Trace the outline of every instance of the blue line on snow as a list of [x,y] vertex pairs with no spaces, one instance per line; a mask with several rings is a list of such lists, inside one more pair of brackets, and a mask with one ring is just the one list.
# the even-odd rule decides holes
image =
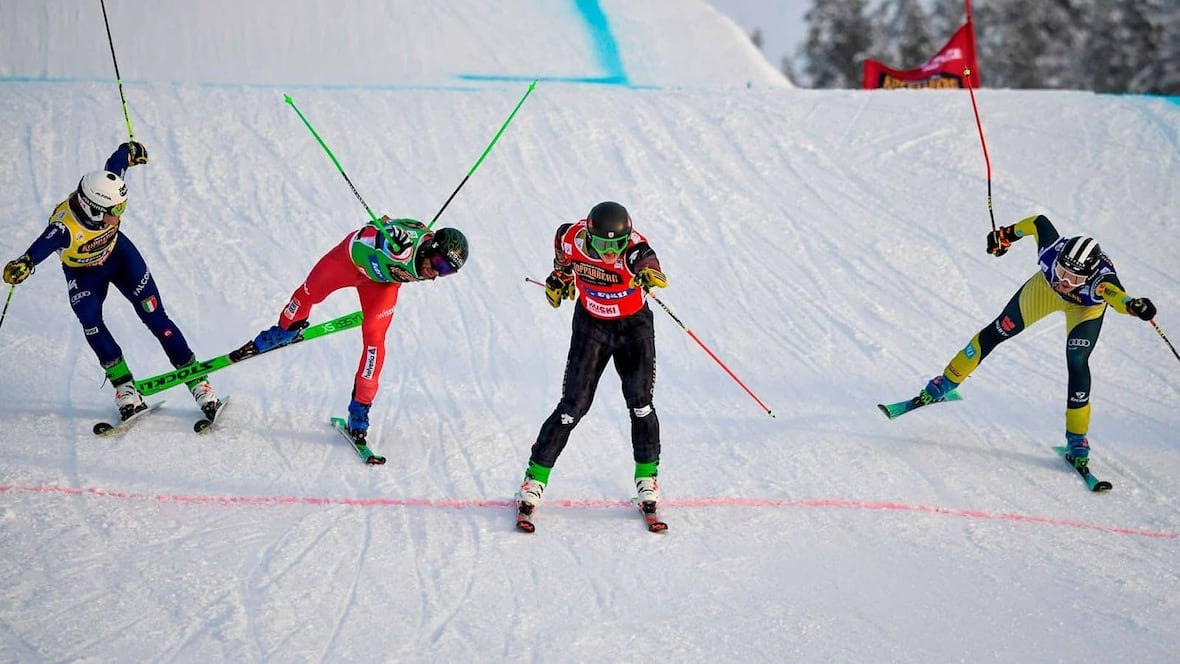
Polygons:
[[576,0],[576,6],[586,23],[591,36],[593,46],[600,64],[604,71],[604,75],[595,79],[600,81],[604,79],[617,80],[619,85],[630,85],[626,74],[615,38],[598,0]]

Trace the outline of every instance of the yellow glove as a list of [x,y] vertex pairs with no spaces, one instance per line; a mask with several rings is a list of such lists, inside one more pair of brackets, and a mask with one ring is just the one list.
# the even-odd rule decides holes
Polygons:
[[6,264],[3,271],[3,280],[7,283],[13,285],[18,285],[34,272],[35,267],[30,257],[26,254]]
[[637,286],[647,291],[654,287],[663,288],[667,287],[667,279],[665,274],[659,270],[651,267],[643,267],[635,276],[632,281],[632,286]]
[[547,278],[545,282],[545,291],[547,299],[550,305],[555,308],[559,307],[563,299],[573,300],[576,296],[576,292],[574,276],[561,271],[555,268]]

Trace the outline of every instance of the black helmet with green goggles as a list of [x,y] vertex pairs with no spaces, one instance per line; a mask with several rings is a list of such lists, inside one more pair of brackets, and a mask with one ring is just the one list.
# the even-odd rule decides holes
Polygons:
[[598,203],[593,207],[587,217],[587,238],[590,246],[599,254],[621,254],[626,248],[629,242],[632,231],[632,221],[625,207],[618,203],[610,201]]

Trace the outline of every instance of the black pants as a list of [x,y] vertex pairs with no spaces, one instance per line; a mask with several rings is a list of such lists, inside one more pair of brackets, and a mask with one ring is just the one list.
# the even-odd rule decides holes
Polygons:
[[658,462],[660,453],[659,422],[652,403],[655,379],[655,348],[653,314],[647,306],[632,316],[617,320],[600,320],[590,315],[578,304],[572,318],[572,335],[564,374],[561,401],[544,423],[531,450],[531,462],[551,469],[564,448],[573,429],[591,407],[600,378],[611,359],[622,382],[622,390],[631,421],[631,434],[634,459],[637,463]]

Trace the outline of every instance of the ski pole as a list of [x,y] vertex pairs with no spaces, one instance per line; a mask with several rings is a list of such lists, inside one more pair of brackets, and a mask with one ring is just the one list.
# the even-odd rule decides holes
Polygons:
[[967,80],[967,86],[970,96],[985,161],[987,182],[987,206],[992,226],[993,232],[997,230],[994,214],[992,200],[992,179],[990,162],[978,109],[972,85],[970,79],[972,73],[969,68],[964,68],[964,75]]
[[0,326],[1,326],[6,316],[7,310],[12,297],[15,290],[15,284],[11,285],[3,308],[3,311],[0,315]]
[[[372,224],[385,236],[387,241],[393,243],[386,230],[379,224],[376,216],[365,201],[332,152],[296,105],[290,96],[285,94],[284,101],[290,105],[310,132],[328,155],[355,195],[370,216]],[[427,226],[428,229],[432,227],[450,202],[479,166],[496,143],[526,99],[535,87],[535,79],[530,85],[528,90],[518,103],[482,154],[438,212]]]
[[[773,411],[766,406],[699,338],[658,298],[646,288],[645,293],[661,307],[718,365],[756,402],[763,408],[770,417],[775,417]],[[526,282],[545,287],[544,283],[526,276]]]
[[1161,328],[1152,320],[1148,321],[1167,345],[1178,360],[1180,360],[1180,354],[1166,336]]
[[351,189],[353,193],[368,213],[374,225],[384,232],[380,225],[376,216],[365,201],[332,152],[296,105],[289,95],[284,94],[284,101],[291,106],[308,129],[330,158],[335,166]]
[[534,80],[530,84],[526,92],[519,101],[500,128],[484,151],[466,175],[444,203],[440,209],[427,225],[427,229],[431,228],[455,196],[477,169],[496,143],[525,101],[534,89],[538,81]]
[[771,418],[775,417],[773,411],[766,406],[700,339],[657,297],[649,291],[645,291],[647,295],[659,305],[697,344],[758,404]]
[[127,105],[122,81],[120,75],[116,57],[105,4],[105,0],[100,0],[109,44],[116,75],[116,79],[122,104],[125,120],[129,135],[129,140],[134,142],[134,136]]

